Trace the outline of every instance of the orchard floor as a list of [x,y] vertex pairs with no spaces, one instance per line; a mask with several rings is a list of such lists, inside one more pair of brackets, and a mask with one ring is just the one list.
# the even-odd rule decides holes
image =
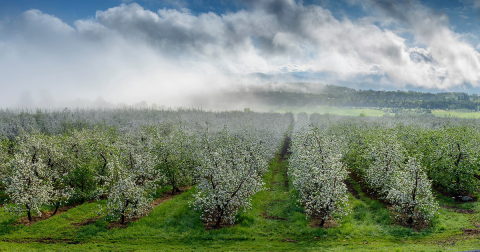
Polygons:
[[253,197],[251,210],[239,214],[236,225],[224,229],[206,231],[200,219],[200,213],[193,210],[189,203],[193,198],[195,187],[157,206],[151,214],[122,228],[108,228],[110,222],[103,217],[96,214],[100,206],[105,205],[105,201],[83,204],[51,218],[28,226],[21,224],[0,208],[0,251],[15,251],[19,250],[38,251],[52,250],[61,251],[101,251],[109,250],[122,251],[156,251],[160,250],[177,251],[302,251],[306,250],[321,251],[451,251],[473,250],[480,247],[480,203],[470,203],[459,205],[446,197],[437,197],[442,207],[439,215],[433,222],[431,227],[420,232],[392,224],[392,218],[388,209],[377,201],[370,199],[363,194],[358,184],[351,180],[355,196],[350,195],[349,200],[352,213],[343,219],[340,226],[323,229],[311,227],[303,212],[303,208],[296,203],[296,194],[288,180],[286,167],[287,163],[281,155],[269,164],[271,168],[265,177],[266,189]]

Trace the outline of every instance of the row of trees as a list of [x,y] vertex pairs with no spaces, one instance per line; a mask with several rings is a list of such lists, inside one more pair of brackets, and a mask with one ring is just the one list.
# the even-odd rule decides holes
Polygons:
[[415,157],[408,155],[405,149],[398,141],[394,133],[386,132],[382,134],[378,134],[373,141],[368,144],[364,158],[368,161],[363,173],[364,178],[368,185],[372,189],[382,198],[386,200],[393,205],[402,221],[405,220],[407,225],[411,225],[415,222],[429,222],[435,215],[438,209],[438,205],[435,201],[432,191],[431,182],[428,178],[425,171],[425,167],[421,165]]
[[46,134],[34,129],[28,133],[24,132],[13,140],[3,139],[0,143],[0,174],[5,191],[10,198],[5,208],[13,214],[19,215],[26,214],[31,222],[33,214],[41,215],[41,208],[46,205],[54,207],[54,215],[63,204],[105,198],[107,202],[105,212],[110,216],[123,222],[126,218],[144,216],[150,211],[154,193],[161,186],[171,186],[173,194],[180,191],[180,187],[198,184],[193,206],[203,212],[202,218],[208,223],[215,218],[215,226],[228,221],[233,223],[237,210],[249,208],[250,196],[262,189],[262,178],[268,160],[272,158],[277,150],[285,132],[291,123],[291,116],[271,114],[260,117],[252,113],[241,113],[242,122],[235,125],[223,124],[225,117],[202,124],[196,121],[186,123],[170,121],[154,125],[146,125],[122,132],[115,127],[102,126],[72,131],[62,134]]
[[234,135],[226,129],[217,134],[215,137],[208,137],[204,139],[202,157],[199,165],[196,171],[198,176],[198,183],[197,188],[198,192],[195,196],[194,206],[203,212],[202,219],[209,224],[211,223],[218,227],[223,223],[228,223],[233,224],[235,219],[236,213],[241,209],[250,209],[251,196],[263,189],[263,176],[267,169],[268,160],[270,157],[269,153],[265,153],[263,141],[254,135]]
[[50,205],[54,207],[54,215],[62,204],[73,201],[83,201],[99,198],[103,195],[107,195],[107,212],[114,217],[121,217],[123,222],[126,216],[141,216],[147,213],[151,194],[160,185],[166,180],[166,174],[157,169],[159,165],[159,156],[152,147],[158,145],[161,139],[154,139],[146,140],[134,135],[125,135],[120,138],[114,131],[96,129],[90,130],[76,131],[67,136],[47,136],[41,133],[25,134],[17,139],[11,159],[4,163],[3,184],[10,203],[6,205],[6,209],[13,214],[20,215],[26,212],[29,220],[32,221],[32,212],[41,215],[40,209],[44,205]]
[[344,136],[343,140],[346,150],[344,159],[352,170],[362,176],[366,174],[366,167],[370,167],[371,158],[366,158],[373,152],[380,151],[371,146],[388,144],[384,141],[388,140],[391,151],[396,150],[397,162],[406,164],[409,158],[415,158],[416,163],[420,164],[427,175],[432,181],[433,186],[439,188],[444,193],[454,196],[471,194],[477,192],[479,184],[480,165],[479,161],[480,131],[476,120],[464,119],[431,118],[417,117],[379,118],[354,118],[350,117],[311,115],[309,123],[328,130],[330,134],[336,134]]
[[435,200],[433,190],[434,185],[442,193],[453,196],[471,195],[478,191],[480,168],[479,155],[480,147],[480,131],[474,120],[441,120],[434,118],[401,117],[397,118],[357,118],[327,115],[315,115],[298,114],[296,123],[289,169],[295,189],[299,192],[299,200],[305,207],[308,216],[320,216],[325,220],[334,216],[340,217],[349,212],[346,203],[346,190],[343,182],[349,170],[364,182],[368,189],[389,204],[393,206],[399,217],[407,225],[422,222],[430,222],[438,210],[438,204]]
[[246,113],[238,111],[224,111],[220,112],[210,111],[206,111],[199,109],[170,109],[166,110],[138,109],[127,108],[123,109],[79,109],[49,110],[38,109],[34,110],[20,109],[0,109],[0,139],[8,138],[9,140],[13,141],[24,132],[30,133],[37,132],[49,135],[69,134],[73,130],[93,129],[98,126],[107,127],[113,127],[121,134],[135,130],[145,126],[155,126],[166,123],[175,124],[181,124],[204,133],[208,128],[210,132],[216,132],[220,130],[225,126],[235,130],[249,126],[255,125],[255,129],[261,131],[267,130],[268,122],[273,122],[277,120],[281,120],[282,117],[291,118],[290,114],[282,115],[271,113]]
[[347,189],[344,181],[348,176],[346,167],[341,160],[342,156],[341,144],[335,135],[327,135],[316,128],[311,129],[305,129],[295,134],[292,141],[291,148],[292,155],[290,156],[288,172],[292,179],[294,187],[299,192],[299,202],[304,205],[307,216],[322,218],[320,225],[323,228],[325,221],[334,217],[340,218],[348,213],[347,204],[348,198]]

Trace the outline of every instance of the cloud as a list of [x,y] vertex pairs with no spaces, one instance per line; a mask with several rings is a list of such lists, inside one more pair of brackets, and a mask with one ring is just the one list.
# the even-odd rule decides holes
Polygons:
[[459,1],[470,7],[473,7],[475,9],[480,9],[480,0],[461,0]]
[[[467,84],[476,87],[480,85],[480,54],[475,50],[474,46],[468,43],[464,38],[465,36],[456,33],[450,29],[448,17],[446,14],[437,12],[424,6],[417,1],[411,0],[396,1],[390,0],[370,0],[360,2],[364,7],[374,11],[380,20],[389,20],[388,26],[399,27],[413,35],[414,43],[423,47],[428,54],[422,54],[430,59],[427,61],[422,61],[414,60],[415,63],[409,62],[404,69],[400,68],[400,72],[388,73],[390,77],[400,82],[404,82],[419,87],[447,90],[456,87],[463,86]],[[409,51],[418,55],[418,50],[413,50],[410,47]]]
[[10,106],[19,102],[25,104],[25,92],[37,99],[43,90],[47,90],[61,105],[79,98],[93,100],[100,96],[106,100],[117,103],[133,103],[146,100],[152,103],[177,106],[186,104],[189,94],[200,94],[209,88],[213,89],[230,80],[224,79],[228,76],[219,69],[193,58],[185,59],[166,53],[167,48],[153,46],[154,42],[141,39],[136,35],[130,36],[128,31],[121,31],[110,28],[97,20],[80,20],[75,23],[75,27],[71,27],[52,16],[34,10],[27,12],[5,32],[9,38],[0,40],[0,82],[2,86],[0,106]]
[[26,32],[31,35],[33,34],[37,35],[41,33],[49,33],[49,35],[53,35],[57,34],[62,35],[73,33],[74,29],[67,24],[63,22],[58,18],[51,15],[45,14],[38,10],[33,9],[27,11],[23,13],[17,21],[17,24],[20,29],[22,29],[22,32]]
[[[306,5],[292,0],[244,0],[245,9],[220,15],[211,12],[195,14],[186,9],[161,9],[155,12],[146,9],[137,3],[125,4],[97,12],[94,18],[77,20],[72,27],[55,17],[34,9],[27,11],[16,20],[1,23],[0,32],[0,83],[6,87],[0,96],[0,107],[10,104],[24,91],[29,91],[34,97],[44,89],[56,100],[81,98],[93,100],[100,96],[109,101],[133,103],[143,100],[167,105],[184,104],[190,94],[215,90],[221,87],[257,81],[239,77],[254,73],[280,74],[287,72],[327,73],[335,79],[353,81],[374,76],[384,84],[401,88],[408,85],[430,89],[449,89],[466,85],[480,86],[480,56],[473,46],[449,28],[448,18],[414,1],[362,1],[350,0],[352,4],[360,4],[374,16],[356,20],[335,18],[329,10],[316,5]],[[412,34],[414,41],[407,42],[401,35],[406,32]]]

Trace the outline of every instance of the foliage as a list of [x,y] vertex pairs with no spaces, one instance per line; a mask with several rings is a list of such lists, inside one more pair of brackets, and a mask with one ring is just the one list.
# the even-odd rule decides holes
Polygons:
[[367,159],[369,159],[370,163],[365,172],[365,180],[371,188],[377,191],[383,196],[390,191],[393,177],[395,173],[401,169],[401,167],[405,160],[405,151],[396,138],[396,135],[382,132],[376,132],[380,133],[373,142],[369,146],[367,152]]
[[347,190],[344,180],[348,177],[345,165],[341,161],[341,146],[338,141],[336,136],[332,135],[328,136],[319,132],[318,128],[314,128],[297,133],[294,137],[291,149],[292,153],[289,164],[289,173],[293,180],[294,187],[299,193],[299,202],[304,205],[307,216],[318,216],[322,218],[321,226],[323,227],[324,222],[335,215],[340,217],[347,214],[348,199]]
[[18,139],[18,147],[11,163],[12,170],[4,180],[5,187],[5,191],[9,196],[9,205],[6,206],[6,210],[13,214],[20,215],[26,212],[30,222],[32,219],[31,213],[34,212],[41,216],[40,207],[49,202],[53,193],[53,188],[52,181],[49,179],[50,171],[48,166],[49,162],[49,152],[45,137],[40,134],[34,134],[28,135],[26,134]]
[[[265,162],[274,157],[292,120],[291,115],[234,112],[222,113],[195,111],[107,111],[53,113],[17,114],[7,126],[1,118],[0,131],[14,137],[2,144],[7,173],[3,174],[8,203],[0,212],[0,246],[13,250],[85,250],[99,248],[110,250],[154,250],[159,248],[193,250],[211,249],[228,250],[299,250],[332,249],[371,250],[418,250],[435,251],[443,249],[454,235],[459,239],[454,248],[467,250],[478,246],[478,241],[470,234],[477,231],[479,202],[458,204],[448,195],[433,192],[430,184],[453,185],[451,194],[464,195],[466,188],[456,193],[457,187],[476,183],[478,120],[402,116],[378,118],[299,114],[295,123],[290,167],[285,167],[289,156],[273,159],[267,172]],[[349,190],[355,197],[348,197],[349,214],[342,217],[341,226],[325,229],[310,228],[307,209],[297,203],[302,186],[296,177],[308,183],[313,180],[326,182],[313,186],[311,201],[325,202],[321,195],[332,194],[329,189],[338,187],[321,176],[349,180]],[[196,171],[192,179],[184,183],[191,186],[196,178],[199,184],[150,211],[150,205],[153,188],[164,184],[162,178],[167,177],[160,157],[165,149],[184,150],[184,154],[169,156],[170,164],[182,163],[185,158]],[[237,212],[233,214],[236,225],[218,230],[206,231],[200,219],[205,212],[191,211],[191,203],[215,209],[209,197],[215,195],[227,199],[240,183],[245,174],[250,174],[240,189],[243,196],[233,200]],[[393,154],[404,157],[386,183],[390,189],[384,196],[407,227],[393,225],[390,208],[365,194],[359,179],[365,178],[369,167],[385,168]],[[70,209],[66,212],[32,225],[15,225],[15,220],[5,209],[24,216],[28,203],[33,214],[50,209],[54,188],[73,188],[74,199],[96,199]],[[124,229],[108,230],[109,219],[96,215],[99,205],[110,212],[109,217],[149,215]],[[318,127],[318,139],[304,137],[307,143],[319,142],[301,150],[306,160],[301,159],[294,147],[300,136],[314,133],[309,126]],[[146,186],[136,184],[142,169],[158,173],[159,180]],[[412,223],[430,222],[428,228],[417,231],[408,228]],[[304,173],[287,177],[287,169],[291,173],[302,167]],[[220,189],[215,192],[208,184],[211,177]],[[456,169],[455,158],[461,154],[460,169]],[[255,162],[260,165],[251,173],[248,167]],[[453,182],[457,171],[461,174],[460,183]],[[183,144],[182,134],[189,138],[183,148],[177,146]],[[349,195],[343,187],[339,187],[340,194]],[[34,125],[24,134],[17,131]],[[225,164],[216,170],[215,162]],[[138,200],[137,206],[125,202]],[[339,174],[327,173],[340,168]],[[342,168],[351,171],[351,179]],[[166,192],[167,188],[161,188],[156,193]],[[99,200],[100,193],[108,199]],[[181,242],[187,236],[190,242]],[[332,214],[336,218],[342,214]],[[206,201],[198,203],[199,198]]]
[[202,211],[202,218],[205,222],[209,223],[213,222],[216,227],[220,226],[223,222],[234,223],[236,214],[241,208],[245,210],[251,208],[251,196],[262,190],[263,185],[262,176],[265,171],[267,162],[259,154],[258,143],[255,139],[241,138],[232,134],[225,128],[213,139],[207,136],[204,139],[204,144],[200,166],[196,170],[198,181],[197,189],[198,193],[194,195],[195,199],[193,203],[195,208]]
[[152,200],[151,195],[156,189],[159,183],[163,182],[164,176],[155,167],[154,159],[149,150],[150,147],[148,142],[138,139],[133,136],[125,136],[125,141],[117,146],[118,151],[107,165],[107,176],[105,176],[106,186],[108,194],[107,205],[108,214],[114,218],[121,217],[121,223],[124,223],[126,217],[136,217],[145,216],[151,209],[150,204]]
[[433,196],[431,188],[431,181],[428,179],[423,167],[418,162],[415,158],[410,158],[406,164],[394,174],[386,199],[392,203],[397,211],[403,215],[399,217],[406,220],[407,224],[412,225],[414,222],[421,221],[429,222],[434,217],[437,212],[439,207]]
[[11,157],[8,152],[9,141],[7,140],[0,140],[0,182],[10,173],[10,169],[9,164]]
[[172,194],[180,191],[179,186],[182,186],[192,184],[194,168],[196,165],[196,145],[194,135],[191,135],[183,125],[175,126],[171,124],[167,124],[165,128],[153,131],[153,136],[152,151],[158,167],[166,178],[166,183],[172,186]]
[[477,147],[480,146],[480,137],[479,133],[471,128],[463,127],[452,127],[450,128],[444,128],[432,134],[434,138],[430,138],[430,145],[428,150],[430,155],[425,158],[425,162],[428,166],[430,171],[430,175],[437,185],[441,186],[448,191],[456,193],[470,193],[475,191],[479,184],[478,180],[475,176],[479,173],[480,163],[480,149]]

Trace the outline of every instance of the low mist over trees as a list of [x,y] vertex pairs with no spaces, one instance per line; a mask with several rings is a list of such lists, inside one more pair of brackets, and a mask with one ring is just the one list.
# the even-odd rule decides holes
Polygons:
[[253,103],[274,106],[330,106],[377,107],[413,109],[421,108],[422,109],[459,109],[480,110],[480,99],[478,94],[471,94],[456,92],[434,93],[429,93],[410,91],[391,91],[357,90],[350,88],[331,85],[304,83],[296,83],[294,84],[269,84],[261,87],[245,88],[234,91],[222,93],[221,95],[209,97],[204,96],[195,98],[193,104],[200,105],[207,104],[213,99],[218,103],[242,103],[249,104]]

